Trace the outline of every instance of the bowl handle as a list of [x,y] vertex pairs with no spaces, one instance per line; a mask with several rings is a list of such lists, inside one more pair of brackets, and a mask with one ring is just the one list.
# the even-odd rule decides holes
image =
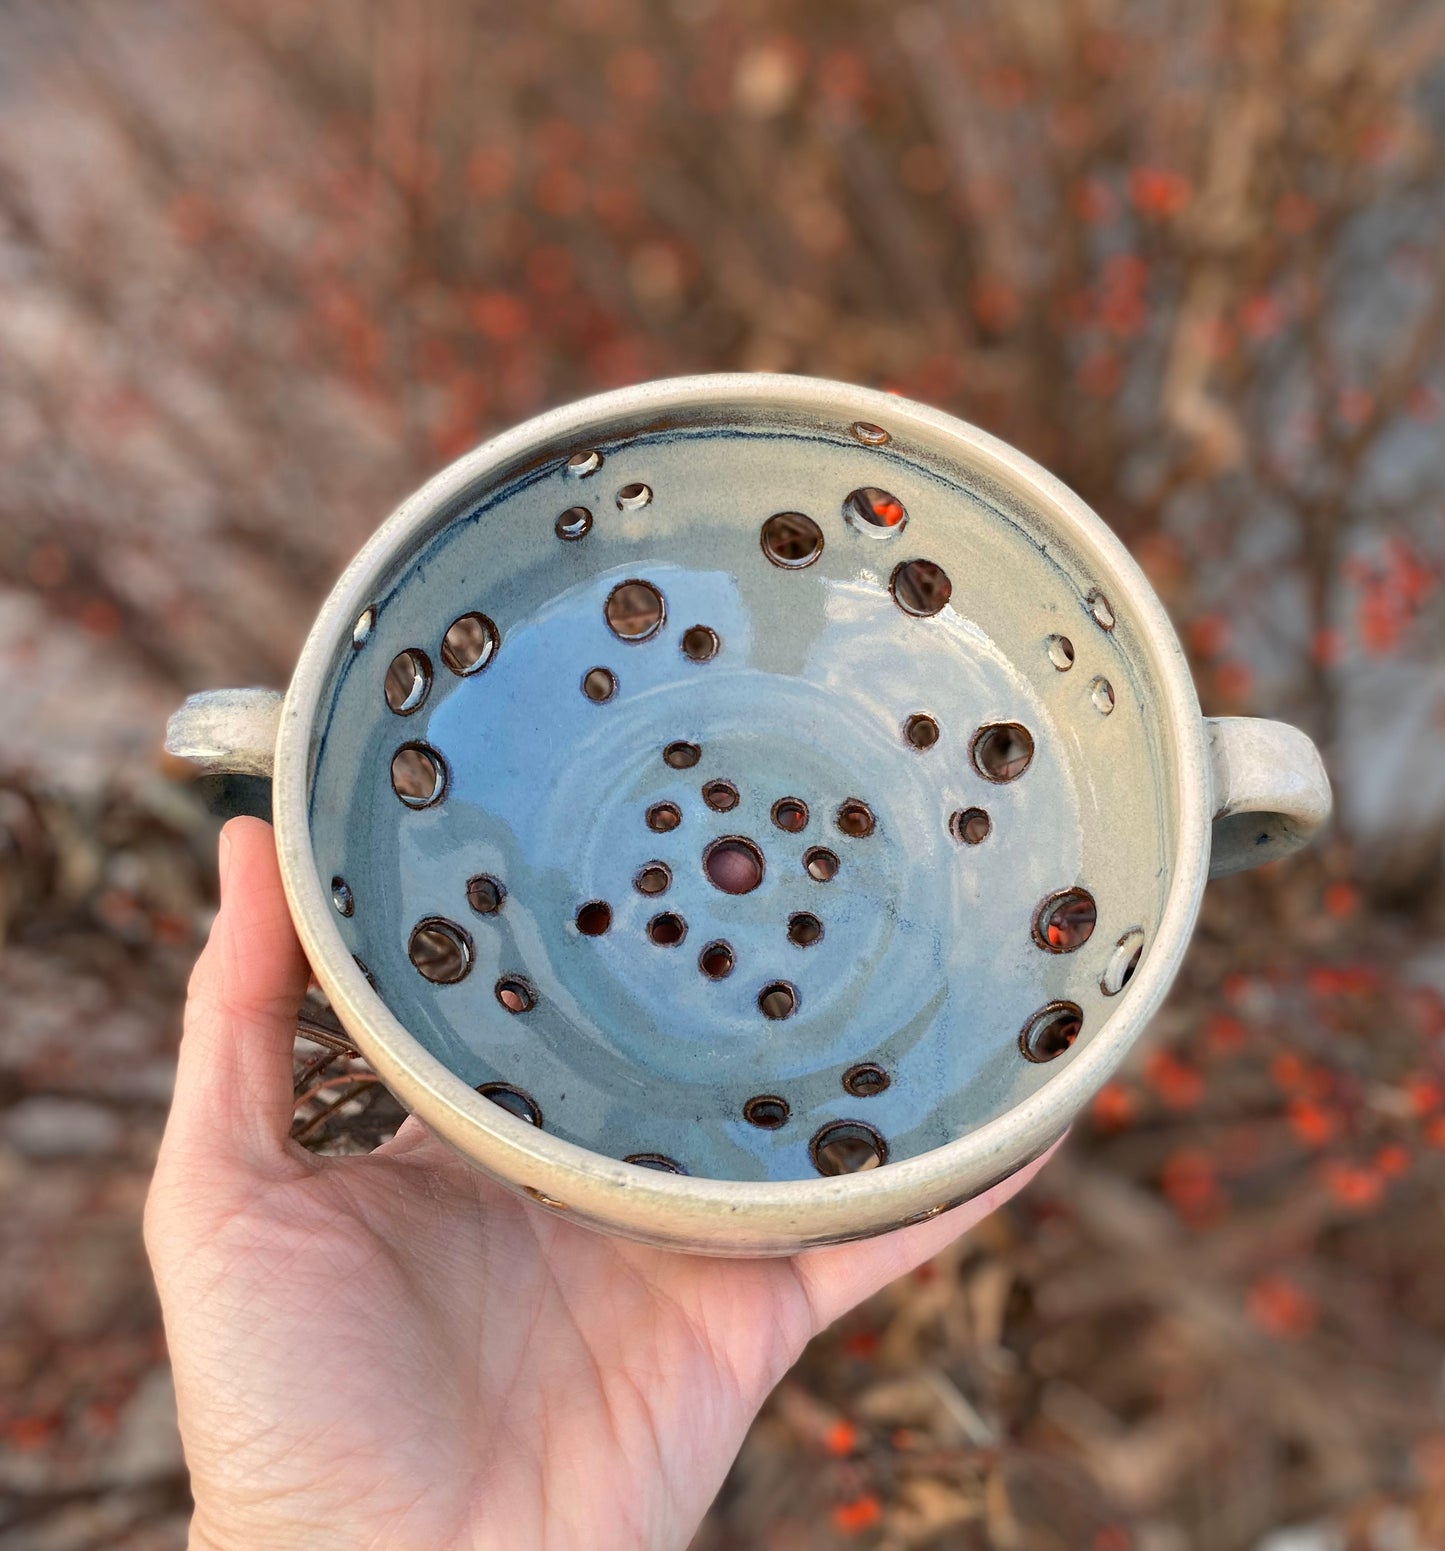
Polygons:
[[195,765],[201,794],[211,811],[227,817],[245,813],[269,819],[274,746],[284,696],[273,690],[255,688],[211,691],[190,696],[168,721],[165,738],[165,752]]
[[1275,721],[1243,717],[1204,718],[1210,746],[1214,794],[1210,877],[1222,876],[1286,856],[1306,845],[1329,817],[1332,805],[1330,784],[1317,748],[1307,735],[1291,725]]

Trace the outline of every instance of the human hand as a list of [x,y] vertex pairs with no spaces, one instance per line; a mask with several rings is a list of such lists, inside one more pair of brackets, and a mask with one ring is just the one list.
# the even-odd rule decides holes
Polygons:
[[1018,1190],[1045,1160],[941,1218],[879,1238],[784,1259],[723,1261],[658,1250],[584,1229],[513,1197],[408,1118],[394,1139],[364,1158],[319,1158],[290,1141],[294,1021],[309,975],[289,917],[268,825],[239,818],[221,836],[222,909],[192,978],[174,1100],[146,1210],[146,1241],[159,1285],[195,1502],[191,1551],[683,1551],[763,1400],[813,1335],[872,1292],[931,1256]]

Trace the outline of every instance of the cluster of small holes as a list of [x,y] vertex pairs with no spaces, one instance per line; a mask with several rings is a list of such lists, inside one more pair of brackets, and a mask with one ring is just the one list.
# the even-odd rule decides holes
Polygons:
[[426,654],[418,648],[407,648],[397,654],[388,666],[384,680],[384,698],[391,711],[400,716],[410,715],[420,708],[430,689],[432,678],[431,664]]
[[771,563],[783,569],[801,569],[814,563],[822,553],[824,540],[822,530],[812,518],[798,512],[782,512],[769,517],[762,525],[761,541],[764,554]]
[[1082,888],[1070,888],[1051,895],[1042,902],[1035,913],[1032,930],[1034,940],[1039,947],[1056,954],[1072,953],[1089,941],[1097,921],[1097,909],[1093,897]]
[[501,1082],[488,1082],[480,1085],[475,1089],[478,1093],[517,1118],[539,1129],[543,1126],[542,1112],[536,1102],[522,1090]]
[[[824,1126],[809,1143],[817,1172],[828,1176],[875,1167],[887,1160],[887,1144],[873,1126],[847,1119]],[[410,938],[409,955],[420,973],[437,984],[455,983],[470,972],[472,941],[460,927],[437,916],[420,922]],[[1089,940],[1096,921],[1094,901],[1077,888],[1052,896],[1040,906],[1034,921],[1034,940],[1053,953],[1072,952]],[[1027,769],[1035,750],[1028,730],[1013,722],[980,727],[969,750],[976,771],[992,782],[1014,781]],[[605,605],[607,624],[621,640],[638,643],[655,637],[666,619],[666,603],[653,584],[633,579],[614,588]],[[811,565],[822,552],[823,534],[811,517],[787,511],[764,522],[761,543],[770,562],[789,569]],[[919,558],[896,566],[889,588],[900,609],[919,618],[938,614],[951,599],[951,581],[936,563]],[[425,807],[439,799],[447,780],[445,762],[425,744],[411,742],[393,756],[392,780],[398,796],[410,806]],[[1020,1048],[1030,1061],[1050,1061],[1070,1049],[1082,1027],[1083,1012],[1071,1002],[1053,1002],[1034,1015],[1020,1033]],[[491,662],[500,638],[487,616],[471,612],[453,622],[442,642],[442,662],[457,675],[473,674]],[[762,881],[762,853],[743,837],[723,837],[704,852],[704,869],[724,892],[745,893]],[[433,681],[430,661],[420,648],[408,648],[394,657],[385,677],[386,704],[398,715],[411,715],[425,702]],[[853,491],[844,503],[845,518],[862,532],[898,531],[908,519],[901,501],[874,486]],[[1105,995],[1117,995],[1128,982],[1142,956],[1143,932],[1136,929],[1119,940],[1099,985]],[[863,1061],[843,1074],[843,1089],[857,1098],[882,1093],[891,1079],[878,1064]],[[541,1126],[540,1109],[522,1090],[494,1082],[477,1090],[529,1123]],[[758,1008],[770,1019],[788,1018],[798,1007],[798,990],[787,981],[774,981],[758,992]],[[863,838],[875,832],[874,813],[861,799],[849,798],[837,809],[836,826],[848,838]],[[978,845],[991,831],[987,812],[971,807],[952,814],[948,829],[961,844]],[[524,977],[504,976],[495,983],[496,1000],[511,1013],[534,1007],[536,994]],[[790,1118],[786,1100],[764,1094],[748,1101],[744,1115],[753,1124],[772,1129]],[[497,880],[482,875],[468,881],[468,902],[479,915],[498,911],[505,893]],[[720,647],[712,627],[696,624],[681,635],[681,651],[692,661],[709,661]],[[729,976],[736,962],[732,946],[720,940],[703,947],[698,967],[710,980]],[[666,911],[647,922],[650,940],[666,947],[682,942],[688,928],[680,915]],[[612,908],[603,900],[581,905],[575,921],[582,935],[601,936],[611,927]],[[783,798],[772,809],[773,823],[783,831],[796,834],[808,825],[808,809],[801,799]],[[917,750],[931,748],[940,738],[936,719],[918,712],[904,722],[904,739]],[[598,666],[583,676],[583,694],[598,703],[613,698],[618,682],[610,669]],[[789,916],[789,941],[803,948],[822,939],[822,922],[806,911]],[[580,505],[563,512],[555,524],[559,538],[578,540],[592,528],[592,513]],[[816,846],[804,854],[804,869],[814,881],[830,881],[839,868],[832,851]],[[732,782],[714,779],[703,787],[704,800],[718,812],[732,811],[740,799]],[[672,880],[665,863],[649,863],[634,881],[643,894],[664,892]],[[657,803],[646,813],[649,828],[666,833],[682,822],[676,803]],[[1048,637],[1047,656],[1060,673],[1073,668],[1076,653],[1067,636]],[[619,510],[638,510],[652,500],[651,488],[638,482],[616,492]],[[669,744],[663,758],[674,769],[692,768],[700,758],[696,744]],[[1100,628],[1112,630],[1116,620],[1106,597],[1096,589],[1085,602]],[[583,478],[602,466],[601,454],[586,450],[568,458],[567,473]],[[1093,704],[1105,716],[1115,708],[1109,680],[1097,676],[1089,686]],[[642,1167],[683,1174],[681,1165],[664,1155],[643,1153],[625,1160]],[[864,445],[882,446],[891,439],[881,428],[858,421],[851,432]],[[374,627],[376,611],[368,607],[353,627],[353,646],[362,647]],[[333,880],[333,904],[348,917],[354,907],[349,887],[339,877]],[[528,1186],[529,1193],[551,1207],[564,1205]]]
[[986,811],[978,807],[971,807],[954,813],[949,820],[949,830],[954,839],[964,845],[975,846],[987,839],[992,829],[991,821]]

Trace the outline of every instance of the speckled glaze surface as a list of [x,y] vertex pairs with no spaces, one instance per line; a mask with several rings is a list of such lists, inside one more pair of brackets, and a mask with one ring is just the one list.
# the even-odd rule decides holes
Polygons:
[[975,429],[897,397],[806,379],[743,375],[655,383],[557,410],[467,455],[404,504],[343,577],[312,631],[283,707],[243,696],[178,717],[171,744],[211,769],[258,770],[276,724],[274,812],[287,892],[308,955],[349,1030],[399,1096],[471,1159],[555,1211],[652,1241],[723,1253],[773,1253],[883,1230],[962,1201],[1047,1148],[1122,1057],[1173,978],[1209,867],[1211,819],[1222,815],[1217,871],[1290,851],[1324,818],[1329,792],[1308,739],[1274,723],[1203,722],[1175,636],[1140,572],[1096,517],[1044,471]]

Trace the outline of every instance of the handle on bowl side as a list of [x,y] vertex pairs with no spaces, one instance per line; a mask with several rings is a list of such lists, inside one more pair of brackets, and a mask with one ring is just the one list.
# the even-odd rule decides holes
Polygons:
[[1307,735],[1291,725],[1275,721],[1243,717],[1204,718],[1210,745],[1215,799],[1209,877],[1223,876],[1285,856],[1307,845],[1329,816],[1332,805],[1330,784],[1317,748]]
[[165,738],[166,753],[189,761],[197,768],[198,785],[210,810],[224,817],[246,814],[269,818],[275,740],[284,696],[273,690],[254,688],[203,692],[189,697],[168,721]]

